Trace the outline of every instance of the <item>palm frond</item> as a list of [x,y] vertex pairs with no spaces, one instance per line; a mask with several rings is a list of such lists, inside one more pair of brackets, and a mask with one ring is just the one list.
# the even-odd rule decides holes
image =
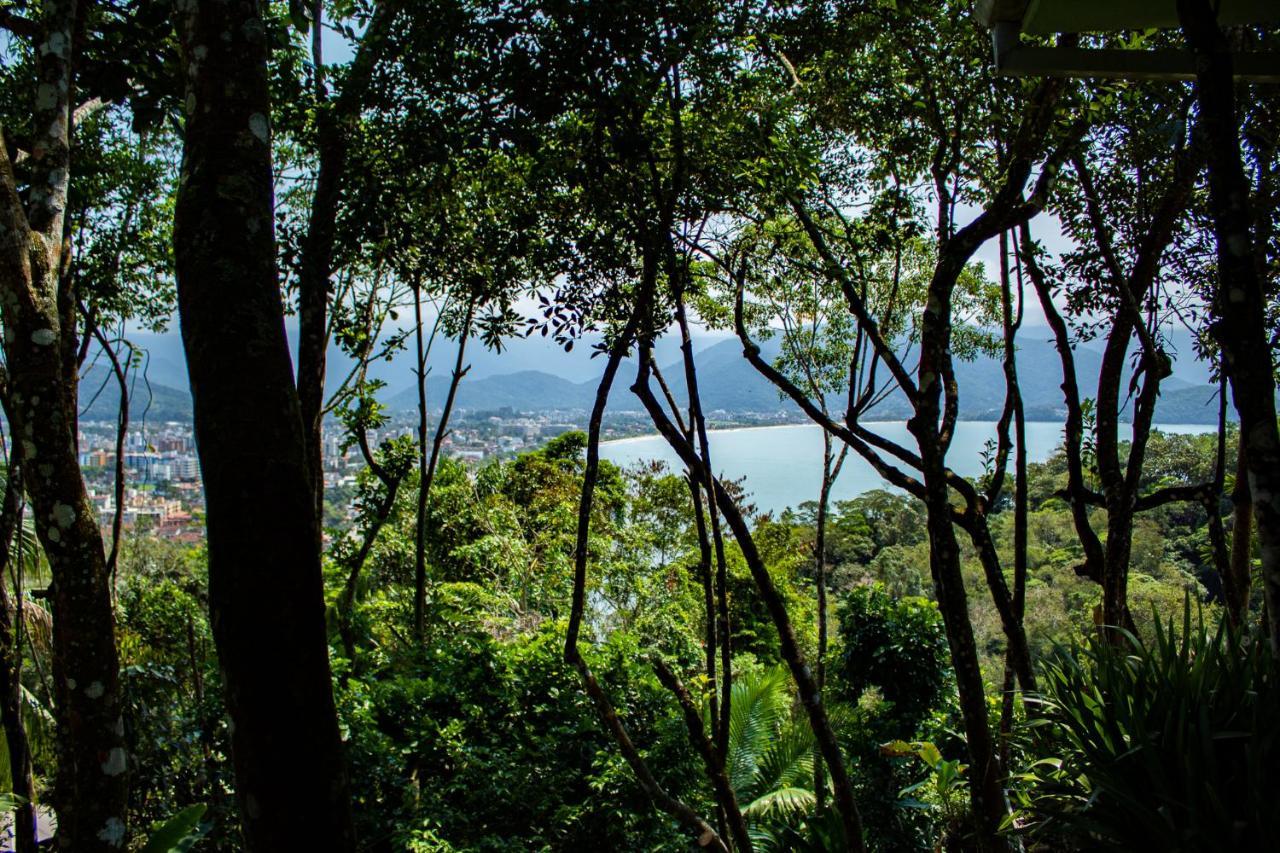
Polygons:
[[789,676],[780,668],[771,668],[738,680],[733,684],[729,731],[728,772],[731,783],[741,798],[747,799],[754,796],[759,790],[757,786],[760,762],[786,717],[790,705]]
[[808,720],[801,716],[796,716],[786,722],[766,750],[759,763],[758,772],[759,791],[812,785],[815,738]]
[[796,787],[788,787],[774,790],[764,794],[752,801],[742,809],[744,817],[753,822],[776,818],[785,820],[804,816],[815,806],[816,798],[812,790]]

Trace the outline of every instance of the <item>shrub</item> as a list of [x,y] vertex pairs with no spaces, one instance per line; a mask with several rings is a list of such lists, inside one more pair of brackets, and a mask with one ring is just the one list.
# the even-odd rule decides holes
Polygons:
[[1220,850],[1270,849],[1280,829],[1280,778],[1272,771],[1280,755],[1280,693],[1274,661],[1264,637],[1238,637],[1222,625],[1208,630],[1201,617],[1193,621],[1188,602],[1180,630],[1157,619],[1151,644],[1127,634],[1127,643],[1113,646],[1098,638],[1055,650],[1044,665],[1043,696],[1027,698],[1032,754],[1043,755],[1021,775],[1014,824],[1062,848],[1115,849]]

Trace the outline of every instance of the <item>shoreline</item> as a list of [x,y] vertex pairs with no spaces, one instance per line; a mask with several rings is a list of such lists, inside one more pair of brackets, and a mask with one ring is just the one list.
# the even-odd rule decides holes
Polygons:
[[[708,434],[736,433],[740,432],[803,428],[810,429],[821,429],[818,425],[811,422],[798,422],[794,423],[708,428]],[[1170,434],[1202,434],[1216,431],[1218,424],[1170,423],[1153,423],[1152,432],[1164,432]],[[643,434],[604,440],[600,441],[601,446],[607,445],[614,446],[662,438],[661,433],[649,432]],[[905,424],[906,420],[874,420],[864,422],[866,426],[891,424]],[[985,424],[995,425],[997,420],[970,420],[960,419],[956,423]],[[1063,426],[1061,421],[1049,420],[1027,420],[1026,424],[1046,424]]]

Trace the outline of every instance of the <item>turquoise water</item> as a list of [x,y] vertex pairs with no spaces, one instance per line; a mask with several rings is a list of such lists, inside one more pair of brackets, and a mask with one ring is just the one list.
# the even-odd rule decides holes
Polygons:
[[[717,473],[730,478],[745,477],[745,486],[760,511],[778,511],[817,498],[821,480],[822,438],[820,428],[811,424],[720,430],[710,433],[712,461]],[[995,436],[995,422],[959,422],[948,458],[949,465],[961,475],[974,476],[982,472],[981,454],[988,440]],[[645,436],[602,443],[601,457],[624,466],[641,461],[662,460],[674,471],[683,470],[677,456],[660,436]],[[849,499],[869,490],[887,487],[871,466],[851,451],[833,490],[833,500]],[[1026,424],[1028,460],[1044,462],[1061,443],[1063,427],[1060,423],[1034,422]],[[915,444],[903,421],[890,423],[866,424],[869,428],[914,450]],[[1158,429],[1171,433],[1203,433],[1215,430],[1213,425],[1159,425]]]

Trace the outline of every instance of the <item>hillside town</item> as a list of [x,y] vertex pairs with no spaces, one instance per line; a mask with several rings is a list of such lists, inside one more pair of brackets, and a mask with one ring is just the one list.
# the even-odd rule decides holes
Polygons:
[[[124,442],[123,530],[181,542],[198,542],[204,539],[204,499],[192,423],[171,421],[130,427]],[[585,426],[587,413],[580,410],[552,411],[538,413],[518,412],[508,408],[492,412],[457,412],[441,447],[445,455],[471,465],[532,449],[561,434]],[[105,421],[83,421],[79,427],[79,460],[104,533],[111,529],[116,513],[116,423]],[[350,494],[365,463],[357,447],[347,445],[343,431],[334,423],[328,430],[322,449],[326,492],[334,496]],[[640,412],[623,411],[609,415],[603,431],[605,439],[631,437],[647,431]],[[382,429],[368,432],[370,446],[405,436],[416,436],[418,425],[413,413],[399,413]],[[328,522],[341,527],[350,520],[351,506],[339,505]],[[429,437],[436,427],[434,417],[429,424]]]

